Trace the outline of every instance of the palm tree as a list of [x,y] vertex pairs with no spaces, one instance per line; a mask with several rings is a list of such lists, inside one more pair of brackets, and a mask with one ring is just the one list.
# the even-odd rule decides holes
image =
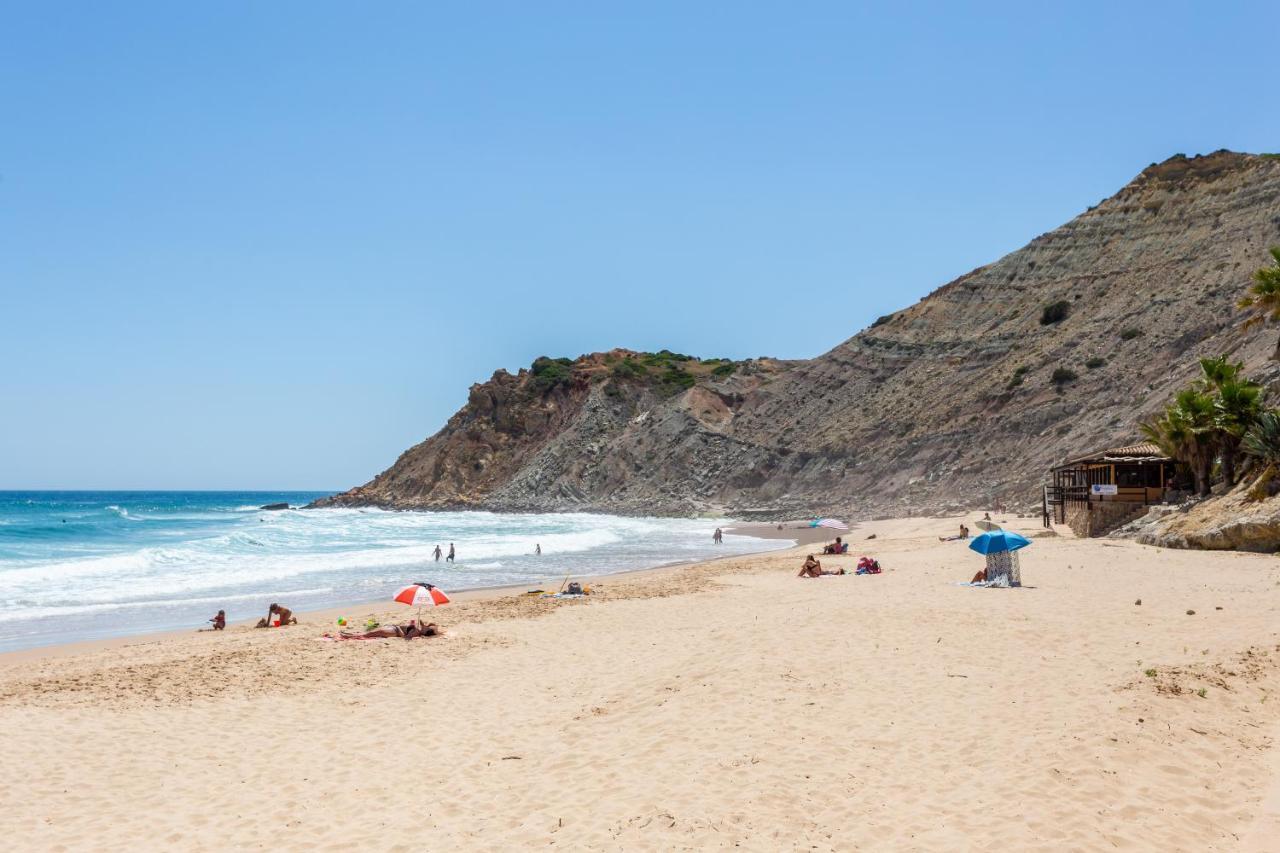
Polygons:
[[1264,465],[1273,466],[1280,466],[1280,412],[1274,409],[1263,412],[1255,423],[1242,438],[1241,447],[1244,453],[1254,458]]
[[1214,408],[1215,444],[1221,460],[1223,478],[1228,488],[1236,484],[1236,462],[1243,437],[1262,413],[1263,388],[1256,383],[1241,377],[1243,362],[1230,362],[1225,356],[1199,359],[1202,372],[1201,385],[1204,391],[1212,394]]
[[[1248,328],[1257,323],[1280,320],[1280,246],[1272,246],[1269,251],[1274,261],[1273,265],[1260,268],[1253,275],[1254,282],[1250,287],[1246,295],[1239,300],[1238,307],[1252,310],[1252,315],[1245,322],[1243,327]],[[1272,359],[1280,360],[1280,340],[1278,340]]]
[[1204,498],[1210,495],[1212,465],[1216,455],[1219,432],[1216,422],[1217,414],[1213,396],[1194,386],[1178,393],[1173,401],[1159,418],[1141,425],[1142,432],[1168,455],[1188,465],[1195,479],[1197,493]]
[[1243,368],[1243,362],[1231,362],[1226,355],[1214,357],[1203,357],[1198,360],[1202,371],[1202,381],[1212,387],[1216,387],[1226,381],[1238,379]]
[[1244,436],[1241,443],[1241,450],[1248,456],[1256,460],[1262,467],[1262,471],[1249,491],[1249,497],[1254,500],[1261,500],[1273,494],[1277,470],[1280,466],[1280,412],[1272,409],[1262,413]]
[[1236,484],[1236,463],[1243,438],[1255,424],[1262,413],[1262,387],[1248,380],[1232,379],[1217,386],[1214,402],[1215,422],[1218,432],[1217,441],[1220,453],[1223,477],[1228,488]]

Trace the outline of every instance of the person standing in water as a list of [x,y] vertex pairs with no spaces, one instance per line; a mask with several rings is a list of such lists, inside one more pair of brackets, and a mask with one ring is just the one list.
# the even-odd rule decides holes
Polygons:
[[713,542],[716,544],[722,544],[723,534],[721,528],[717,527],[713,535]]
[[540,556],[542,552],[541,550],[540,543],[535,545],[535,555],[536,555]]
[[447,561],[451,562],[455,562],[455,551],[454,544],[450,543],[449,551],[447,557]]
[[438,543],[434,550],[434,558],[437,562],[441,559],[442,555],[442,551]]

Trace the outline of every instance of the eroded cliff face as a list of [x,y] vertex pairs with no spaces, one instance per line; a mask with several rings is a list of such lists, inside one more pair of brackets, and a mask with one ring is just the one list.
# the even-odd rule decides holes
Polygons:
[[698,359],[666,353],[650,354],[620,350],[583,356],[574,361],[542,359],[516,376],[500,370],[487,382],[472,387],[468,403],[436,435],[405,452],[395,464],[366,485],[319,502],[315,505],[370,505],[394,508],[479,508],[514,511],[586,509],[633,513],[693,513],[731,501],[760,483],[789,454],[746,444],[729,436],[737,414],[756,391],[785,373],[795,363],[764,359],[735,362]]
[[[1138,424],[1194,374],[1198,355],[1230,353],[1267,382],[1276,379],[1273,329],[1241,332],[1235,303],[1280,236],[1280,159],[1222,152],[1150,166],[1112,198],[988,266],[972,271],[812,361],[748,362],[716,376],[717,363],[691,362],[692,386],[661,382],[652,370],[641,377],[617,375],[616,363],[644,356],[621,351],[582,357],[553,388],[530,371],[499,374],[472,389],[471,400],[438,434],[417,446],[367,485],[331,499],[334,504],[670,513],[829,512],[859,516],[950,509],[997,501],[1036,502],[1046,468],[1067,455],[1135,439]],[[1057,303],[1064,319],[1046,323],[1045,308]]]

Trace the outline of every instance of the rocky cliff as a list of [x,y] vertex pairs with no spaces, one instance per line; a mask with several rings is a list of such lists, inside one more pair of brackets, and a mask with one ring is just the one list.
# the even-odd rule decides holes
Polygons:
[[1248,494],[1254,478],[1248,478],[1236,488],[1208,499],[1188,501],[1178,505],[1152,507],[1145,515],[1111,533],[1110,537],[1132,539],[1142,543],[1161,547],[1206,550],[1233,550],[1273,553],[1280,549],[1280,496],[1272,496],[1256,501]]
[[786,515],[807,511],[867,515],[949,509],[990,502],[1036,502],[1046,468],[1067,455],[1134,439],[1137,424],[1193,375],[1197,355],[1230,352],[1266,381],[1275,381],[1274,330],[1240,331],[1235,302],[1280,236],[1280,158],[1224,152],[1154,164],[1103,203],[988,266],[971,271],[813,360],[727,362],[621,351],[560,360],[541,359],[515,376],[502,371],[472,389],[468,403],[439,433],[416,446],[368,484],[318,503],[416,508],[472,507],[493,509]]
[[732,424],[741,408],[761,388],[787,373],[795,363],[762,358],[738,362],[718,359],[704,360],[671,352],[641,353],[622,349],[570,359],[541,358],[515,376],[501,369],[487,382],[471,387],[468,403],[436,435],[405,452],[392,467],[367,484],[314,505],[371,505],[400,508],[483,508],[508,511],[587,509],[621,512],[692,513],[728,504],[761,485],[791,452],[762,446],[732,437]]

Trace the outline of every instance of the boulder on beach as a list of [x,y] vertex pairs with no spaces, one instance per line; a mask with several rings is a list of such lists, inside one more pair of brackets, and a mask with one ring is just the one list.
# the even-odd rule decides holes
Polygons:
[[282,510],[286,510],[290,508],[290,506],[286,501],[281,503],[275,503],[264,505],[259,508],[262,510],[275,511]]

